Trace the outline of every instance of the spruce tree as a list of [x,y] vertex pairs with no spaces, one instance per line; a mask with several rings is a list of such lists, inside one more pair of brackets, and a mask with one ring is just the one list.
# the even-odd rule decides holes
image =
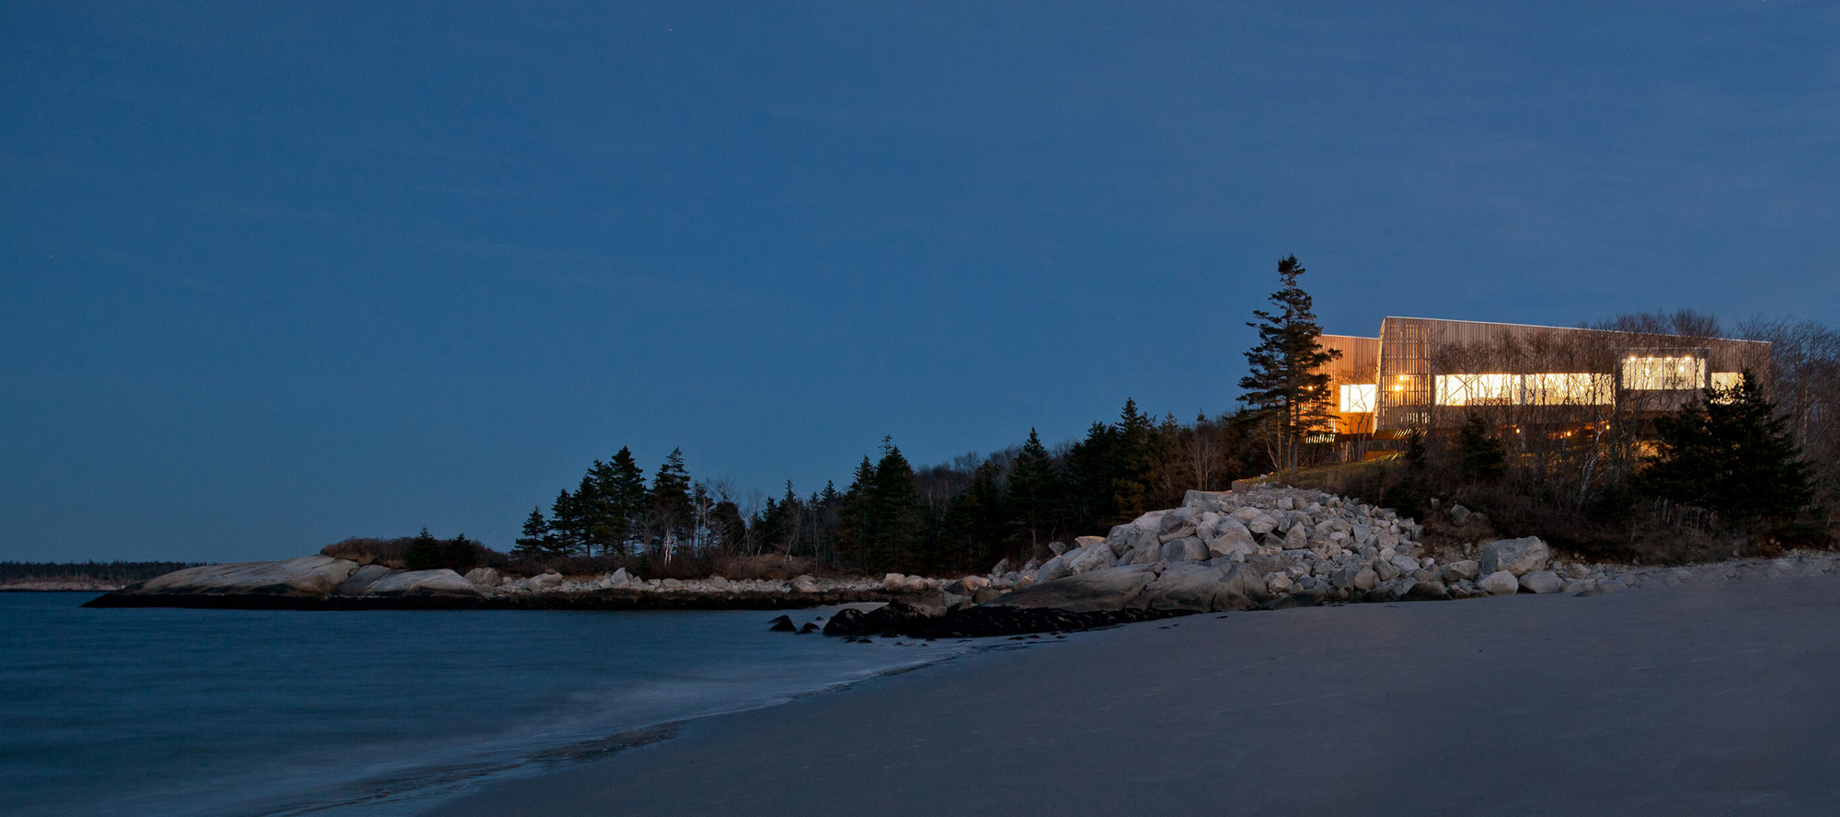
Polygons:
[[865,455],[854,473],[852,482],[838,501],[837,547],[840,559],[860,567],[870,567],[873,541],[880,531],[874,501],[876,470],[869,458]]
[[1761,520],[1788,521],[1800,514],[1813,499],[1812,468],[1760,385],[1747,370],[1737,386],[1727,389],[1709,389],[1707,402],[1693,401],[1676,413],[1655,421],[1660,455],[1638,474],[1637,485],[1649,494],[1682,504],[1710,509],[1731,523]]
[[1057,478],[1050,455],[1040,440],[1036,429],[1031,428],[1028,438],[1016,456],[1010,480],[1010,508],[1019,539],[1032,553],[1049,533],[1049,524],[1055,498]]
[[623,446],[611,459],[609,481],[604,488],[617,523],[616,550],[622,556],[631,555],[633,542],[641,536],[650,498],[643,472],[629,448]]
[[467,538],[463,532],[442,545],[442,566],[463,574],[477,566],[479,561],[479,544]]
[[1299,286],[1297,280],[1305,271],[1293,254],[1278,262],[1281,289],[1268,296],[1276,311],[1254,310],[1257,321],[1246,324],[1258,331],[1260,342],[1245,353],[1251,372],[1239,382],[1246,392],[1238,399],[1263,414],[1277,429],[1280,456],[1277,469],[1289,468],[1294,474],[1298,466],[1301,441],[1307,436],[1328,429],[1332,415],[1327,387],[1331,378],[1320,369],[1341,356],[1339,350],[1325,349],[1318,341],[1323,332],[1315,320],[1312,297]]
[[1154,429],[1149,415],[1139,411],[1133,399],[1128,397],[1117,426],[1113,480],[1113,502],[1114,515],[1108,522],[1121,523],[1136,518],[1148,510],[1151,503],[1150,484],[1154,467],[1153,439]]
[[1487,422],[1479,413],[1472,412],[1468,416],[1464,425],[1459,429],[1457,444],[1460,460],[1460,472],[1464,479],[1477,482],[1492,482],[1500,480],[1505,475],[1506,461],[1506,449],[1501,440],[1491,435]]
[[1106,423],[1095,422],[1084,439],[1074,445],[1067,455],[1066,476],[1065,513],[1073,532],[1096,532],[1112,523],[1117,515],[1115,479],[1120,470],[1119,436],[1116,428]]
[[924,533],[924,522],[917,483],[911,465],[889,438],[885,438],[882,457],[875,467],[871,499],[878,530],[871,542],[872,565],[877,569],[903,568],[907,571],[916,570],[922,557],[920,552]]
[[418,535],[411,540],[404,553],[404,570],[427,570],[442,567],[443,555],[441,543],[431,534],[425,525]]
[[590,555],[597,547],[603,556],[609,555],[615,548],[624,523],[611,492],[614,479],[613,467],[596,458],[585,476],[578,494],[578,502],[581,509],[586,552]]
[[515,542],[514,552],[522,556],[540,557],[549,549],[551,534],[550,524],[538,506],[534,508],[523,524],[521,535]]
[[984,569],[996,561],[1006,538],[1007,521],[997,464],[987,461],[974,470],[971,483],[949,500],[944,516],[939,546],[932,560],[934,568],[956,571]]
[[653,526],[657,536],[656,543],[661,549],[669,543],[684,540],[692,517],[690,482],[680,449],[674,448],[656,473],[650,493],[652,511],[655,516]]
[[553,534],[548,541],[549,554],[553,556],[573,556],[578,547],[585,544],[584,518],[575,495],[565,489],[559,492],[558,496],[552,505],[551,516],[551,526]]

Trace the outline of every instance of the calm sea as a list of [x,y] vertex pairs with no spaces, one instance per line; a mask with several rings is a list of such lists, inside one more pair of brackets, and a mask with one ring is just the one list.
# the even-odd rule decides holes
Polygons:
[[[771,612],[663,612],[395,611],[327,613],[79,608],[92,594],[0,592],[0,812],[9,815],[395,815],[415,812],[493,777],[533,773],[597,757],[660,733],[655,725],[770,704],[968,651],[974,644],[860,643],[765,632]],[[825,612],[793,611],[801,623]]]

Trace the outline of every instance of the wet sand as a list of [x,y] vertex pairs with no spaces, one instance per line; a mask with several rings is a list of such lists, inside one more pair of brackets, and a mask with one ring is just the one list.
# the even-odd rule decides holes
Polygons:
[[1840,814],[1840,577],[1718,581],[1647,587],[1594,597],[1534,596],[1207,615],[1129,626],[1020,651],[986,654],[795,703],[688,724],[680,737],[557,774],[508,782],[436,809],[438,815],[552,815],[1759,814]]

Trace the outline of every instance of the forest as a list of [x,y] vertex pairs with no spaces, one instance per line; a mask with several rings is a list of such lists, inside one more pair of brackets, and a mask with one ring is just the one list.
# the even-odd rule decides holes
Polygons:
[[859,462],[848,486],[840,490],[832,483],[801,495],[789,481],[782,495],[752,498],[746,513],[725,485],[690,478],[680,451],[673,451],[648,480],[627,448],[589,466],[575,489],[562,491],[548,510],[532,508],[513,554],[541,558],[599,557],[638,568],[715,554],[746,556],[780,554],[854,570],[937,574],[986,570],[1005,557],[1020,562],[1047,552],[1048,542],[1104,532],[1149,510],[1178,505],[1185,490],[1223,490],[1232,480],[1256,473],[1263,454],[1247,412],[1181,422],[1171,413],[1155,419],[1127,398],[1116,422],[1094,422],[1083,439],[1049,447],[1032,428],[1022,442],[986,456],[967,454],[949,463],[915,468],[891,438]]

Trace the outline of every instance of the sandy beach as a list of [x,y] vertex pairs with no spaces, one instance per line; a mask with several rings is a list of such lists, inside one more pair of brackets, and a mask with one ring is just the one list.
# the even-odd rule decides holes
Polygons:
[[1840,579],[1786,578],[1656,586],[1587,598],[1530,595],[1470,601],[1347,606],[1209,615],[1122,627],[1020,651],[990,653],[795,703],[688,724],[679,737],[563,773],[509,782],[435,809],[436,815],[1288,814],[1823,814],[1833,810],[1840,781]]

